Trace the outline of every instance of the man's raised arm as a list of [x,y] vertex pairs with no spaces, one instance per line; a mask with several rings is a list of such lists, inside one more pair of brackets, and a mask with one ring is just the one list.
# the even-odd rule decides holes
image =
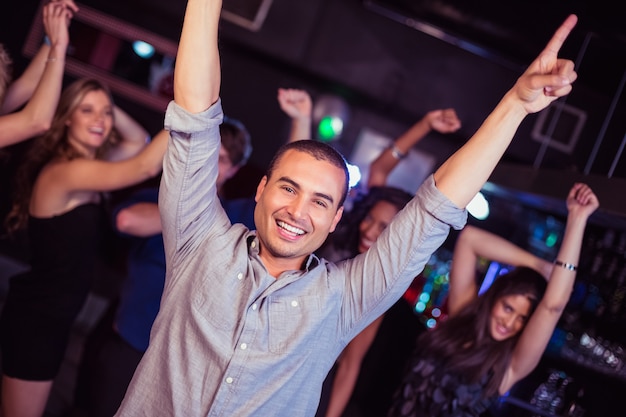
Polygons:
[[528,114],[538,112],[560,97],[568,94],[573,89],[571,85],[577,77],[572,60],[559,59],[557,54],[577,21],[576,15],[570,15],[558,29],[545,48],[520,77],[515,84],[506,94],[468,142],[456,152],[435,172],[434,177],[437,188],[459,207],[465,207],[477,193],[488,179],[496,165],[506,150],[521,122]]
[[218,29],[222,3],[222,0],[189,0],[187,4],[181,36],[178,49],[174,74],[174,101],[189,112],[198,113],[207,109],[218,100],[221,80],[218,44]]

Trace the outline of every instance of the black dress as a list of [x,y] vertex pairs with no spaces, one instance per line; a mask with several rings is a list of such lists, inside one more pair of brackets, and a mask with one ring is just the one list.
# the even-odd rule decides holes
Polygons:
[[48,218],[29,217],[28,232],[32,254],[31,269],[11,278],[9,290],[0,321],[0,335],[3,373],[8,376],[26,380],[42,381],[54,379],[63,360],[72,325],[83,305],[91,287],[104,224],[104,211],[100,204],[89,203],[79,206],[64,214]]
[[432,358],[422,356],[413,356],[408,365],[403,381],[394,396],[392,406],[387,417],[476,417],[485,412],[498,397],[483,398],[483,392],[488,380],[488,376],[483,377],[478,383],[467,383],[460,376],[448,371],[446,367]]

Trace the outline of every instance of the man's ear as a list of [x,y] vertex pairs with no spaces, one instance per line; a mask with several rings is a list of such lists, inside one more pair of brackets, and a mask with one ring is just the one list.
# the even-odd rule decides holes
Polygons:
[[336,227],[342,216],[344,210],[344,206],[343,206],[338,209],[336,214],[331,225],[331,227],[329,231],[331,233],[335,231]]
[[255,202],[257,202],[257,204],[259,200],[261,195],[262,194],[267,183],[267,175],[263,176],[258,185],[255,197]]

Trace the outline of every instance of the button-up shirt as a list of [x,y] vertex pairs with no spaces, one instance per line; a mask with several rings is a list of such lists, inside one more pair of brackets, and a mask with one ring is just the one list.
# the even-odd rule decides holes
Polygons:
[[466,222],[466,211],[458,208],[437,190],[431,175],[414,198],[394,219],[368,251],[349,260],[332,264],[311,254],[301,270],[286,271],[276,278],[270,275],[259,256],[259,242],[256,233],[239,224],[231,224],[219,202],[215,186],[220,139],[218,127],[222,119],[221,101],[204,112],[192,115],[173,102],[168,106],[165,123],[172,136],[165,159],[159,201],[162,219],[167,268],[166,282],[160,311],[154,324],[148,349],[136,372],[117,416],[222,416],[227,417],[314,416],[318,405],[322,382],[337,357],[350,340],[399,299],[434,251],[445,241],[450,227],[461,228]]

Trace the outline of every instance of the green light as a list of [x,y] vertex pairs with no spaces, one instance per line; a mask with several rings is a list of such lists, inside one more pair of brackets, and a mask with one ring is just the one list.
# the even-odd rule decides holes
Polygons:
[[337,138],[341,135],[343,128],[343,122],[340,118],[332,116],[324,116],[320,121],[318,127],[318,137],[323,141],[329,141],[333,140]]
[[547,247],[553,247],[556,243],[558,239],[558,235],[556,233],[552,232],[548,234],[548,235],[545,242]]

